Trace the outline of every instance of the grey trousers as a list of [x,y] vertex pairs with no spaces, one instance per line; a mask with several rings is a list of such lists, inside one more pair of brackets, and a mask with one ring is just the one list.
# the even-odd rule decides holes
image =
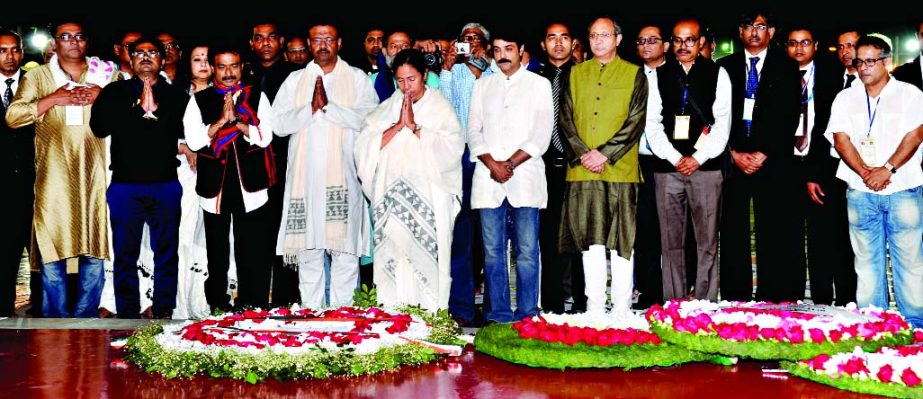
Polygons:
[[654,173],[656,185],[655,190],[661,235],[663,288],[664,300],[685,297],[687,288],[684,248],[685,243],[687,214],[690,212],[697,244],[698,263],[696,269],[696,282],[694,293],[695,299],[717,300],[719,289],[717,254],[718,234],[720,222],[721,199],[723,176],[721,171],[703,171],[699,170],[687,177],[677,173]]

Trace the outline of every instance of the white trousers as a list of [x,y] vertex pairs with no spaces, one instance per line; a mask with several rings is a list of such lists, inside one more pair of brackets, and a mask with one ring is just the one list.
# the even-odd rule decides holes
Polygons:
[[312,309],[316,309],[324,307],[326,276],[324,265],[325,261],[325,256],[330,255],[330,280],[329,303],[330,307],[336,307],[352,305],[354,292],[357,288],[359,279],[359,257],[351,254],[321,249],[315,250],[304,250],[297,255],[298,266],[299,286],[301,297],[301,305]]
[[[587,312],[605,312],[607,297],[606,292],[609,275],[606,259],[606,248],[602,245],[591,245],[588,251],[583,251],[583,264],[585,275],[585,293],[587,297]],[[612,311],[616,313],[630,310],[633,290],[633,259],[625,259],[619,256],[617,250],[611,250],[611,284],[610,291],[611,295]]]

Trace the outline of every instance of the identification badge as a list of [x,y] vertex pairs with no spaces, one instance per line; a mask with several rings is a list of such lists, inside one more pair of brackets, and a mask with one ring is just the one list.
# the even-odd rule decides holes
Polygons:
[[699,150],[700,150],[703,145],[704,147],[705,139],[708,135],[710,131],[710,126],[706,124],[703,128],[701,133],[696,141],[694,145],[694,149]]
[[675,117],[674,132],[673,136],[674,140],[688,140],[689,136],[690,116],[686,115],[677,115]]
[[83,106],[65,106],[65,124],[68,126],[79,126],[83,125]]
[[743,119],[748,121],[752,121],[752,117],[755,104],[755,99],[751,98],[745,98],[744,100],[743,115]]
[[859,151],[864,163],[871,166],[877,164],[876,160],[875,145],[874,139],[867,139],[860,142],[860,146]]

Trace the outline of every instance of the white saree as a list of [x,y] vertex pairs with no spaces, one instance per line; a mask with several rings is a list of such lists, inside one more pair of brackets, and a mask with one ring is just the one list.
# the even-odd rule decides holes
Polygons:
[[398,121],[404,96],[399,90],[369,115],[356,142],[355,152],[358,174],[364,192],[372,201],[373,241],[375,257],[374,276],[379,301],[387,306],[404,304],[419,305],[428,310],[447,309],[450,289],[451,244],[454,221],[460,208],[461,188],[461,158],[465,145],[461,127],[450,103],[437,91],[427,89],[422,98],[413,104],[414,120],[421,127],[419,138],[406,128],[397,133],[385,148],[380,148],[383,132]]

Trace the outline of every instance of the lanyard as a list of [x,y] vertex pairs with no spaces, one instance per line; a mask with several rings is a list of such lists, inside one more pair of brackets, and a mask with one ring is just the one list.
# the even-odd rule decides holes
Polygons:
[[683,85],[683,94],[681,106],[681,115],[685,115],[685,106],[687,101],[689,89],[688,88],[688,84]]
[[874,112],[872,111],[870,103],[870,98],[866,89],[867,105],[867,110],[869,118],[869,130],[868,128],[867,138],[871,136],[872,127],[876,117],[878,108],[880,103],[881,97],[880,92],[878,98],[876,102],[876,106]]

